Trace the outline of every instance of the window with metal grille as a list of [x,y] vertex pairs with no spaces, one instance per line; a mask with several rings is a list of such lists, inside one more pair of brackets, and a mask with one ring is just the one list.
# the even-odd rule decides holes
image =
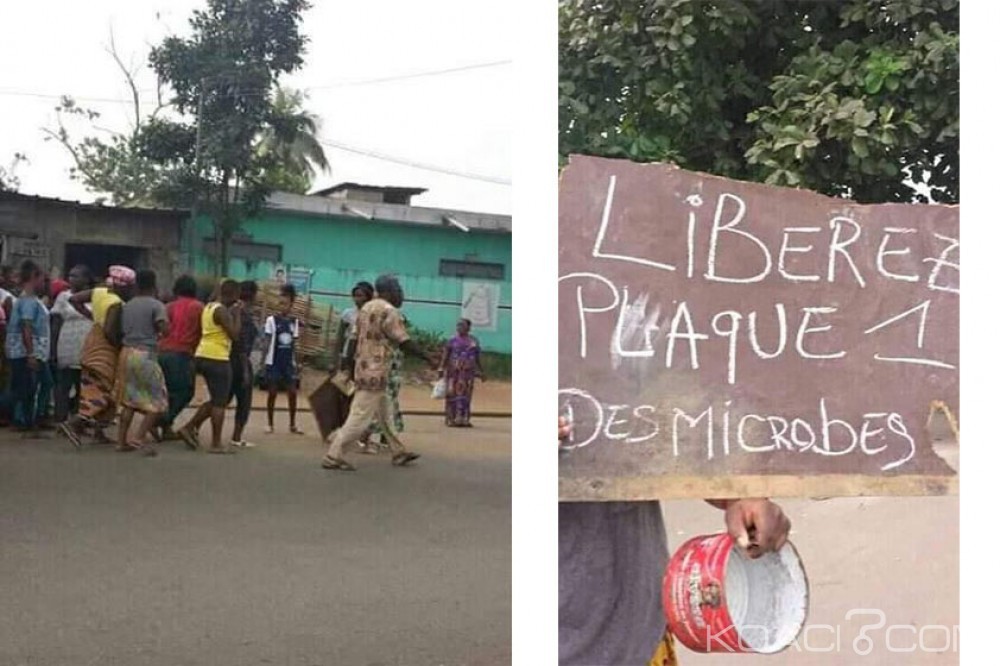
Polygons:
[[484,279],[503,280],[505,273],[505,266],[501,264],[462,260],[440,259],[439,274],[445,277],[455,277]]

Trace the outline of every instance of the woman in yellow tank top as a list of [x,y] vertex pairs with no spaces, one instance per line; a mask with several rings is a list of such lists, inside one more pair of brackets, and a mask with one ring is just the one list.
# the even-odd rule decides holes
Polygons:
[[239,299],[239,284],[234,280],[227,279],[220,284],[218,301],[210,303],[204,308],[201,321],[202,335],[195,353],[195,369],[205,379],[209,392],[209,401],[202,404],[189,422],[176,432],[193,449],[199,448],[198,429],[210,417],[212,429],[212,443],[209,453],[234,453],[235,449],[221,445],[226,406],[231,398],[232,374],[230,355],[232,341],[238,337],[241,325],[241,309],[242,303]]
[[61,432],[78,448],[82,447],[81,436],[87,427],[93,427],[96,438],[103,441],[107,440],[102,429],[113,420],[116,408],[115,388],[120,342],[120,317],[123,302],[130,297],[136,274],[131,268],[123,266],[110,266],[107,286],[79,292],[72,296],[71,302],[78,305],[90,302],[94,324],[84,343],[81,354],[81,392],[78,413],[59,426]]
[[109,287],[97,287],[92,290],[90,297],[90,301],[92,309],[93,320],[95,324],[100,327],[104,327],[108,312],[111,307],[122,303],[122,298]]
[[202,335],[194,357],[229,362],[232,340],[228,333],[216,320],[216,312],[218,308],[223,307],[222,303],[216,302],[207,305],[203,310],[201,320]]

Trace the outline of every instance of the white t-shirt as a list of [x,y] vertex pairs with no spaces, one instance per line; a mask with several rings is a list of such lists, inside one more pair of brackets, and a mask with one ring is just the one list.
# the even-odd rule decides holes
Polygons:
[[[58,315],[63,319],[57,342],[56,352],[57,366],[63,368],[79,368],[83,344],[93,325],[93,321],[80,313],[70,302],[71,293],[67,289],[58,295],[51,311],[53,315]],[[90,312],[92,306],[88,303],[84,308]]]

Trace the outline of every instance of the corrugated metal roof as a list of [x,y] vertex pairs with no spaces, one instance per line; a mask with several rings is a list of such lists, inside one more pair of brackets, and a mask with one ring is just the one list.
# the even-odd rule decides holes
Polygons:
[[184,209],[144,207],[138,206],[123,206],[105,205],[101,203],[87,203],[37,195],[30,195],[18,192],[12,192],[0,191],[0,201],[30,201],[55,205],[68,206],[85,209],[102,210],[136,211],[142,213],[165,214],[186,214],[190,211]]
[[308,196],[327,196],[335,192],[348,189],[359,190],[398,193],[414,196],[427,192],[427,188],[390,186],[382,186],[356,183],[352,182],[344,182],[312,192]]
[[374,223],[384,222],[432,226],[463,226],[472,230],[505,233],[512,233],[512,216],[494,214],[369,202],[332,199],[325,197],[277,192],[270,196],[266,207],[276,210],[317,215],[359,217],[370,219]]

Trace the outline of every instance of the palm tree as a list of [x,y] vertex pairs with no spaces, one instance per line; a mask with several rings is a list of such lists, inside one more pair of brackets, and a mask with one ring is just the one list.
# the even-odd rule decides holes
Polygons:
[[302,92],[278,87],[275,96],[271,121],[260,137],[257,147],[261,154],[274,157],[278,165],[274,178],[276,188],[306,193],[317,173],[330,169],[322,146],[317,138],[320,122],[319,117],[303,108],[305,97]]

